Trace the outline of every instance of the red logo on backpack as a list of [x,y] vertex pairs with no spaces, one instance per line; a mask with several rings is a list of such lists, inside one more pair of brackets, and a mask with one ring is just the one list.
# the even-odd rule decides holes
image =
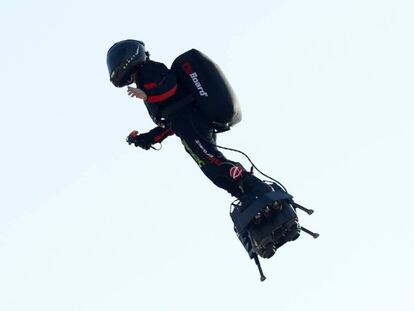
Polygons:
[[185,62],[187,63],[182,64],[182,67],[185,73],[189,75],[194,72],[193,71],[191,64],[189,62]]

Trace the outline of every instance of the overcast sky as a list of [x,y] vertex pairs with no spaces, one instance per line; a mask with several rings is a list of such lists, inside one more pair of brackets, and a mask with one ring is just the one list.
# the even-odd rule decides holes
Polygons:
[[[0,311],[126,310],[377,310],[413,310],[414,249],[412,188],[413,164],[414,2],[408,0],[288,1],[126,1],[3,1],[0,5],[1,64],[0,87],[0,134],[1,150],[0,173]],[[209,181],[186,153],[177,136],[166,140],[161,151],[146,151],[126,145],[125,138],[133,129],[144,132],[154,127],[142,102],[127,96],[125,89],[117,89],[110,83],[106,65],[106,52],[113,43],[128,38],[143,40],[153,59],[170,66],[177,55],[193,47],[203,51],[220,65],[237,93],[243,111],[243,121],[230,131],[219,136],[219,144],[246,151],[259,168],[282,182],[299,203],[315,210],[312,217],[299,213],[301,224],[320,233],[318,241],[305,235],[281,248],[272,259],[262,261],[267,280],[261,284],[257,270],[235,235],[228,212],[232,198]],[[226,156],[248,167],[249,163],[239,155],[225,152]]]

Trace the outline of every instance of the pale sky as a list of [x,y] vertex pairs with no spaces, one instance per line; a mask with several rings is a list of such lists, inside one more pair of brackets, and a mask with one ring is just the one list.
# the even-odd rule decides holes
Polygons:
[[[305,310],[309,311],[354,310],[413,310],[414,246],[412,188],[413,164],[414,2],[408,0],[290,1],[149,1],[39,1],[14,1],[0,4],[1,61],[0,126],[1,155],[0,170],[0,311],[207,310]],[[298,240],[282,247],[271,260],[261,260],[267,280],[261,284],[257,270],[235,235],[228,212],[232,197],[209,181],[186,153],[177,137],[167,138],[161,151],[146,151],[127,145],[125,139],[131,130],[144,132],[154,127],[142,102],[127,96],[126,90],[112,87],[106,67],[106,52],[113,43],[128,38],[143,40],[153,59],[170,65],[176,56],[191,48],[199,49],[216,61],[226,74],[238,96],[244,120],[218,139],[219,144],[246,151],[261,170],[281,181],[300,204],[316,210],[313,216],[299,214],[301,224],[320,233],[318,241],[304,234]],[[248,167],[249,163],[237,154],[224,152],[227,157]]]

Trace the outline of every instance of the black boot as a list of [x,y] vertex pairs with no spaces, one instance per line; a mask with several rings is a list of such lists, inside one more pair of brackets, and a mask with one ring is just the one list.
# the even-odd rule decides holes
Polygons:
[[242,201],[247,199],[245,198],[248,198],[252,201],[256,199],[262,195],[270,191],[273,191],[273,188],[269,185],[258,178],[251,173],[249,172],[245,172],[242,177],[240,181],[239,186],[242,190],[243,194],[242,198],[239,199]]

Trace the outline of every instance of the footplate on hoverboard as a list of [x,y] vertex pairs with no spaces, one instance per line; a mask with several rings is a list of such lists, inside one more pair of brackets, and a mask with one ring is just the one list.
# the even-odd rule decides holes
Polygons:
[[297,239],[302,231],[310,235],[315,239],[320,235],[311,231],[299,225],[296,210],[299,209],[310,215],[313,213],[313,209],[308,209],[301,205],[294,202],[293,197],[282,187],[275,183],[269,183],[273,190],[258,197],[250,198],[242,204],[240,200],[235,201],[231,205],[230,215],[234,224],[234,229],[237,236],[251,258],[255,261],[260,273],[260,280],[264,281],[266,278],[263,273],[260,262],[259,257],[270,258],[275,254],[276,250],[286,243]]
[[246,228],[252,242],[252,245],[258,255],[264,258],[269,258],[273,256],[277,249],[287,242],[295,240],[300,236],[300,227],[296,213],[292,207],[287,202],[283,202],[280,205],[280,209],[275,211],[270,210],[270,214],[266,216],[266,212],[257,220],[254,219]]
[[[289,241],[295,240],[299,236],[300,228],[295,210],[290,204],[292,196],[275,185],[272,185],[276,190],[264,194],[245,207],[240,204],[233,205],[233,210],[230,214],[234,224],[236,233],[252,259],[252,251],[264,258],[270,258],[275,252],[277,248]],[[247,244],[249,239],[251,245]],[[262,217],[257,218],[258,214]]]

